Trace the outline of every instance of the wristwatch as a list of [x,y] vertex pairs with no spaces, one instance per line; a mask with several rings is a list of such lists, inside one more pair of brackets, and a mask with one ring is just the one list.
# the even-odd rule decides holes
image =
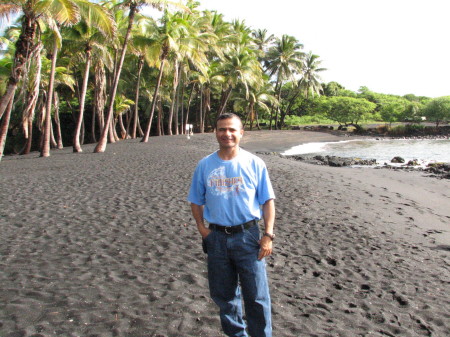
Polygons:
[[265,236],[269,237],[272,241],[273,241],[275,237],[275,234],[270,234],[266,232],[262,235]]

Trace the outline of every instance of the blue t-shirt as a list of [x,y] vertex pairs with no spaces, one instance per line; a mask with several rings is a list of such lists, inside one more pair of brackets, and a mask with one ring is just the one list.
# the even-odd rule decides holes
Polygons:
[[198,164],[193,176],[188,198],[189,202],[199,205],[204,205],[204,217],[208,222],[228,226],[238,225],[254,219],[261,219],[262,213],[260,205],[275,197],[265,163],[258,157],[240,148],[238,155],[231,160],[222,160],[216,152],[202,159]]

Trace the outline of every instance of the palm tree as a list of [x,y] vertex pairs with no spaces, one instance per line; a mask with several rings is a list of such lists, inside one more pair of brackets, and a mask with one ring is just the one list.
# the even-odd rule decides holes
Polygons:
[[2,121],[0,129],[0,161],[3,153],[15,92],[19,83],[22,78],[25,71],[25,66],[28,61],[32,51],[36,44],[35,37],[39,19],[54,21],[59,24],[73,24],[77,22],[79,18],[79,10],[74,1],[68,0],[4,0],[0,7],[0,16],[7,16],[14,12],[23,14],[21,19],[22,23],[22,31],[16,43],[16,48],[12,70],[7,85],[6,91],[0,100],[0,117]]
[[85,104],[85,100],[89,75],[91,64],[92,54],[105,55],[106,51],[105,44],[114,37],[116,29],[112,16],[105,8],[96,4],[92,4],[87,10],[87,12],[82,14],[82,19],[79,23],[69,30],[67,30],[69,40],[68,43],[74,43],[76,47],[83,50],[85,62],[85,68],[83,76],[83,82],[80,97],[80,110],[76,120],[76,126],[73,138],[73,152],[82,152],[80,141],[80,133],[83,119]]
[[[59,129],[59,120],[58,111],[59,97],[56,96],[56,89],[54,92],[52,102],[48,102],[49,97],[48,90],[51,81],[53,82],[52,86],[55,88],[67,88],[73,93],[75,81],[68,68],[61,66],[55,67],[53,64],[53,58],[49,59],[42,57],[42,69],[40,79],[40,86],[39,90],[40,94],[37,104],[40,108],[40,112],[38,118],[38,126],[41,133],[41,141],[38,148],[42,149],[44,137],[47,112],[48,107],[53,105],[55,109],[55,119],[56,125]],[[49,142],[54,143],[52,133],[53,135],[52,123],[48,123],[50,124],[48,132],[49,136]],[[42,38],[45,46],[47,39],[52,39],[54,34],[44,34]],[[58,141],[55,145],[61,148],[62,142],[60,135],[60,130],[57,129],[57,133]]]
[[50,156],[50,149],[51,127],[52,127],[51,120],[51,116],[53,96],[54,80],[55,75],[56,71],[56,63],[58,51],[61,47],[62,39],[60,35],[59,27],[57,25],[51,24],[52,28],[52,32],[54,37],[50,46],[52,50],[50,53],[51,57],[51,65],[50,76],[47,94],[47,100],[45,112],[46,112],[44,123],[43,142],[41,148],[40,157],[46,157]]
[[237,111],[240,109],[244,109],[246,112],[246,117],[244,123],[245,126],[249,121],[250,129],[251,131],[253,127],[253,123],[256,119],[256,125],[258,129],[260,129],[259,122],[259,117],[258,110],[262,110],[266,112],[270,112],[270,106],[277,106],[278,102],[276,98],[273,94],[273,88],[271,84],[263,80],[260,86],[254,87],[250,87],[248,98],[246,98],[242,95],[238,96],[234,98],[234,110]]
[[315,94],[320,95],[322,91],[321,79],[318,73],[327,70],[326,68],[320,68],[321,62],[322,61],[318,60],[319,56],[315,55],[310,52],[305,58],[303,62],[302,73],[302,77],[299,81],[298,85],[304,96],[308,99],[310,94],[315,95]]
[[[74,1],[79,9],[81,16],[87,21],[88,29],[88,32],[91,25],[97,28],[104,35],[112,37],[115,32],[115,26],[109,14],[104,8],[103,6],[83,0],[71,0]],[[59,28],[52,24],[56,37],[54,41],[52,56],[52,70],[49,85],[45,125],[43,145],[41,151],[41,156],[46,157],[50,155],[50,143],[51,121],[51,109],[53,97],[54,67],[55,69],[57,55],[61,38],[59,34]],[[84,109],[84,100],[86,93],[87,83],[90,65],[92,44],[87,44],[85,49],[86,55],[86,69],[83,83],[80,109]],[[74,152],[81,152],[81,148],[79,144],[79,130],[80,130],[83,117],[83,110],[81,110],[77,120],[77,124],[74,139]]]
[[265,56],[268,50],[270,45],[272,44],[275,39],[274,35],[268,35],[268,33],[266,29],[259,29],[252,32],[253,39],[253,43],[255,44],[258,56],[259,61],[261,62],[264,68],[266,68],[267,63],[265,59]]
[[262,77],[262,70],[256,54],[251,44],[252,40],[250,35],[251,31],[242,21],[233,21],[233,29],[235,38],[234,45],[229,51],[225,52],[224,59],[221,63],[221,71],[226,80],[225,84],[222,89],[221,99],[218,111],[218,115],[222,114],[225,110],[228,100],[233,89],[240,83],[245,89],[245,95],[248,99],[249,91],[249,86],[256,85],[258,84]]
[[[154,45],[154,47],[160,49],[159,64],[159,72],[153,96],[149,119],[147,125],[142,141],[143,142],[148,142],[149,137],[154,113],[158,99],[158,95],[164,70],[168,62],[169,53],[171,52],[176,57],[180,57],[176,54],[179,48],[179,40],[186,30],[187,28],[187,24],[185,20],[177,14],[171,14],[166,10],[162,19],[162,25],[159,29],[159,38]],[[170,120],[168,130],[171,135],[171,125]]]
[[[131,53],[137,57],[137,74],[135,94],[135,104],[132,119],[133,123],[131,131],[131,138],[135,139],[138,130],[139,120],[138,107],[141,82],[141,76],[145,61],[150,67],[155,67],[158,63],[159,53],[159,49],[154,47],[157,36],[157,27],[156,23],[153,19],[146,17],[142,17],[134,34],[133,40],[130,47]],[[139,135],[143,137],[143,134]]]
[[105,152],[107,140],[109,127],[113,113],[115,96],[116,96],[118,84],[124,61],[129,39],[130,37],[136,14],[143,5],[151,5],[159,9],[163,5],[172,4],[182,8],[187,8],[178,3],[173,3],[172,1],[164,0],[125,0],[120,4],[124,7],[128,8],[129,12],[128,18],[129,20],[127,31],[125,35],[119,60],[111,88],[109,97],[108,110],[104,127],[98,143],[94,150],[95,153]]
[[26,104],[23,110],[23,128],[25,136],[26,143],[23,149],[20,153],[22,154],[26,154],[30,153],[32,144],[33,124],[34,117],[35,115],[35,111],[39,96],[41,79],[41,72],[42,64],[41,57],[42,45],[43,44],[39,43],[33,52],[30,64],[29,80],[27,84],[26,84],[28,88],[26,96]]
[[179,40],[179,48],[177,52],[173,54],[175,60],[173,70],[173,81],[171,105],[169,113],[169,134],[172,134],[171,120],[174,118],[175,134],[179,134],[178,111],[179,101],[180,91],[180,82],[184,79],[188,77],[188,73],[192,70],[196,71],[203,75],[207,73],[209,63],[208,61],[207,54],[211,47],[217,41],[217,37],[214,33],[210,31],[210,27],[207,20],[199,16],[199,12],[195,10],[198,3],[190,3],[190,12],[180,14],[184,20],[184,25],[185,29],[182,33]]
[[132,100],[128,99],[123,95],[117,95],[114,103],[115,119],[114,126],[117,122],[119,122],[121,133],[121,139],[126,139],[128,135],[127,131],[123,123],[123,119],[122,117],[126,112],[130,110],[131,106],[135,104]]
[[[275,91],[279,102],[280,101],[281,95],[281,90],[284,82],[288,79],[294,80],[296,74],[300,73],[301,69],[302,69],[304,53],[300,51],[304,46],[298,42],[298,40],[291,36],[284,35],[280,38],[276,39],[275,45],[270,48],[267,54],[267,70],[270,77],[276,77]],[[278,129],[278,117],[279,109],[276,107],[275,126]],[[270,129],[272,126],[272,118],[274,107],[271,112],[270,125]]]

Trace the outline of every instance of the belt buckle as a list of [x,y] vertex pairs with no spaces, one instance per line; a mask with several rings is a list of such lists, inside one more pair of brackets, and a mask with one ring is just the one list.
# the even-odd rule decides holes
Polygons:
[[232,230],[231,227],[227,226],[228,227],[225,227],[224,231],[227,235],[231,235],[232,234]]

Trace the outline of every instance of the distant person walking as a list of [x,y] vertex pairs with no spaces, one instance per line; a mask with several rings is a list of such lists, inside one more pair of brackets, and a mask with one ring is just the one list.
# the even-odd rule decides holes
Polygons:
[[[241,119],[235,114],[227,113],[219,116],[216,125],[216,137],[219,144],[219,150],[202,159],[198,164],[193,176],[188,198],[197,227],[202,237],[204,250],[208,255],[208,278],[211,297],[220,309],[220,317],[223,330],[227,336],[272,337],[271,304],[264,258],[271,254],[274,236],[273,231],[275,215],[274,193],[265,163],[258,157],[240,148],[239,144],[244,132]],[[265,232],[260,236],[258,222],[263,217]],[[241,291],[243,298],[247,325],[244,321],[241,300]],[[204,219],[210,224],[206,227]]]

